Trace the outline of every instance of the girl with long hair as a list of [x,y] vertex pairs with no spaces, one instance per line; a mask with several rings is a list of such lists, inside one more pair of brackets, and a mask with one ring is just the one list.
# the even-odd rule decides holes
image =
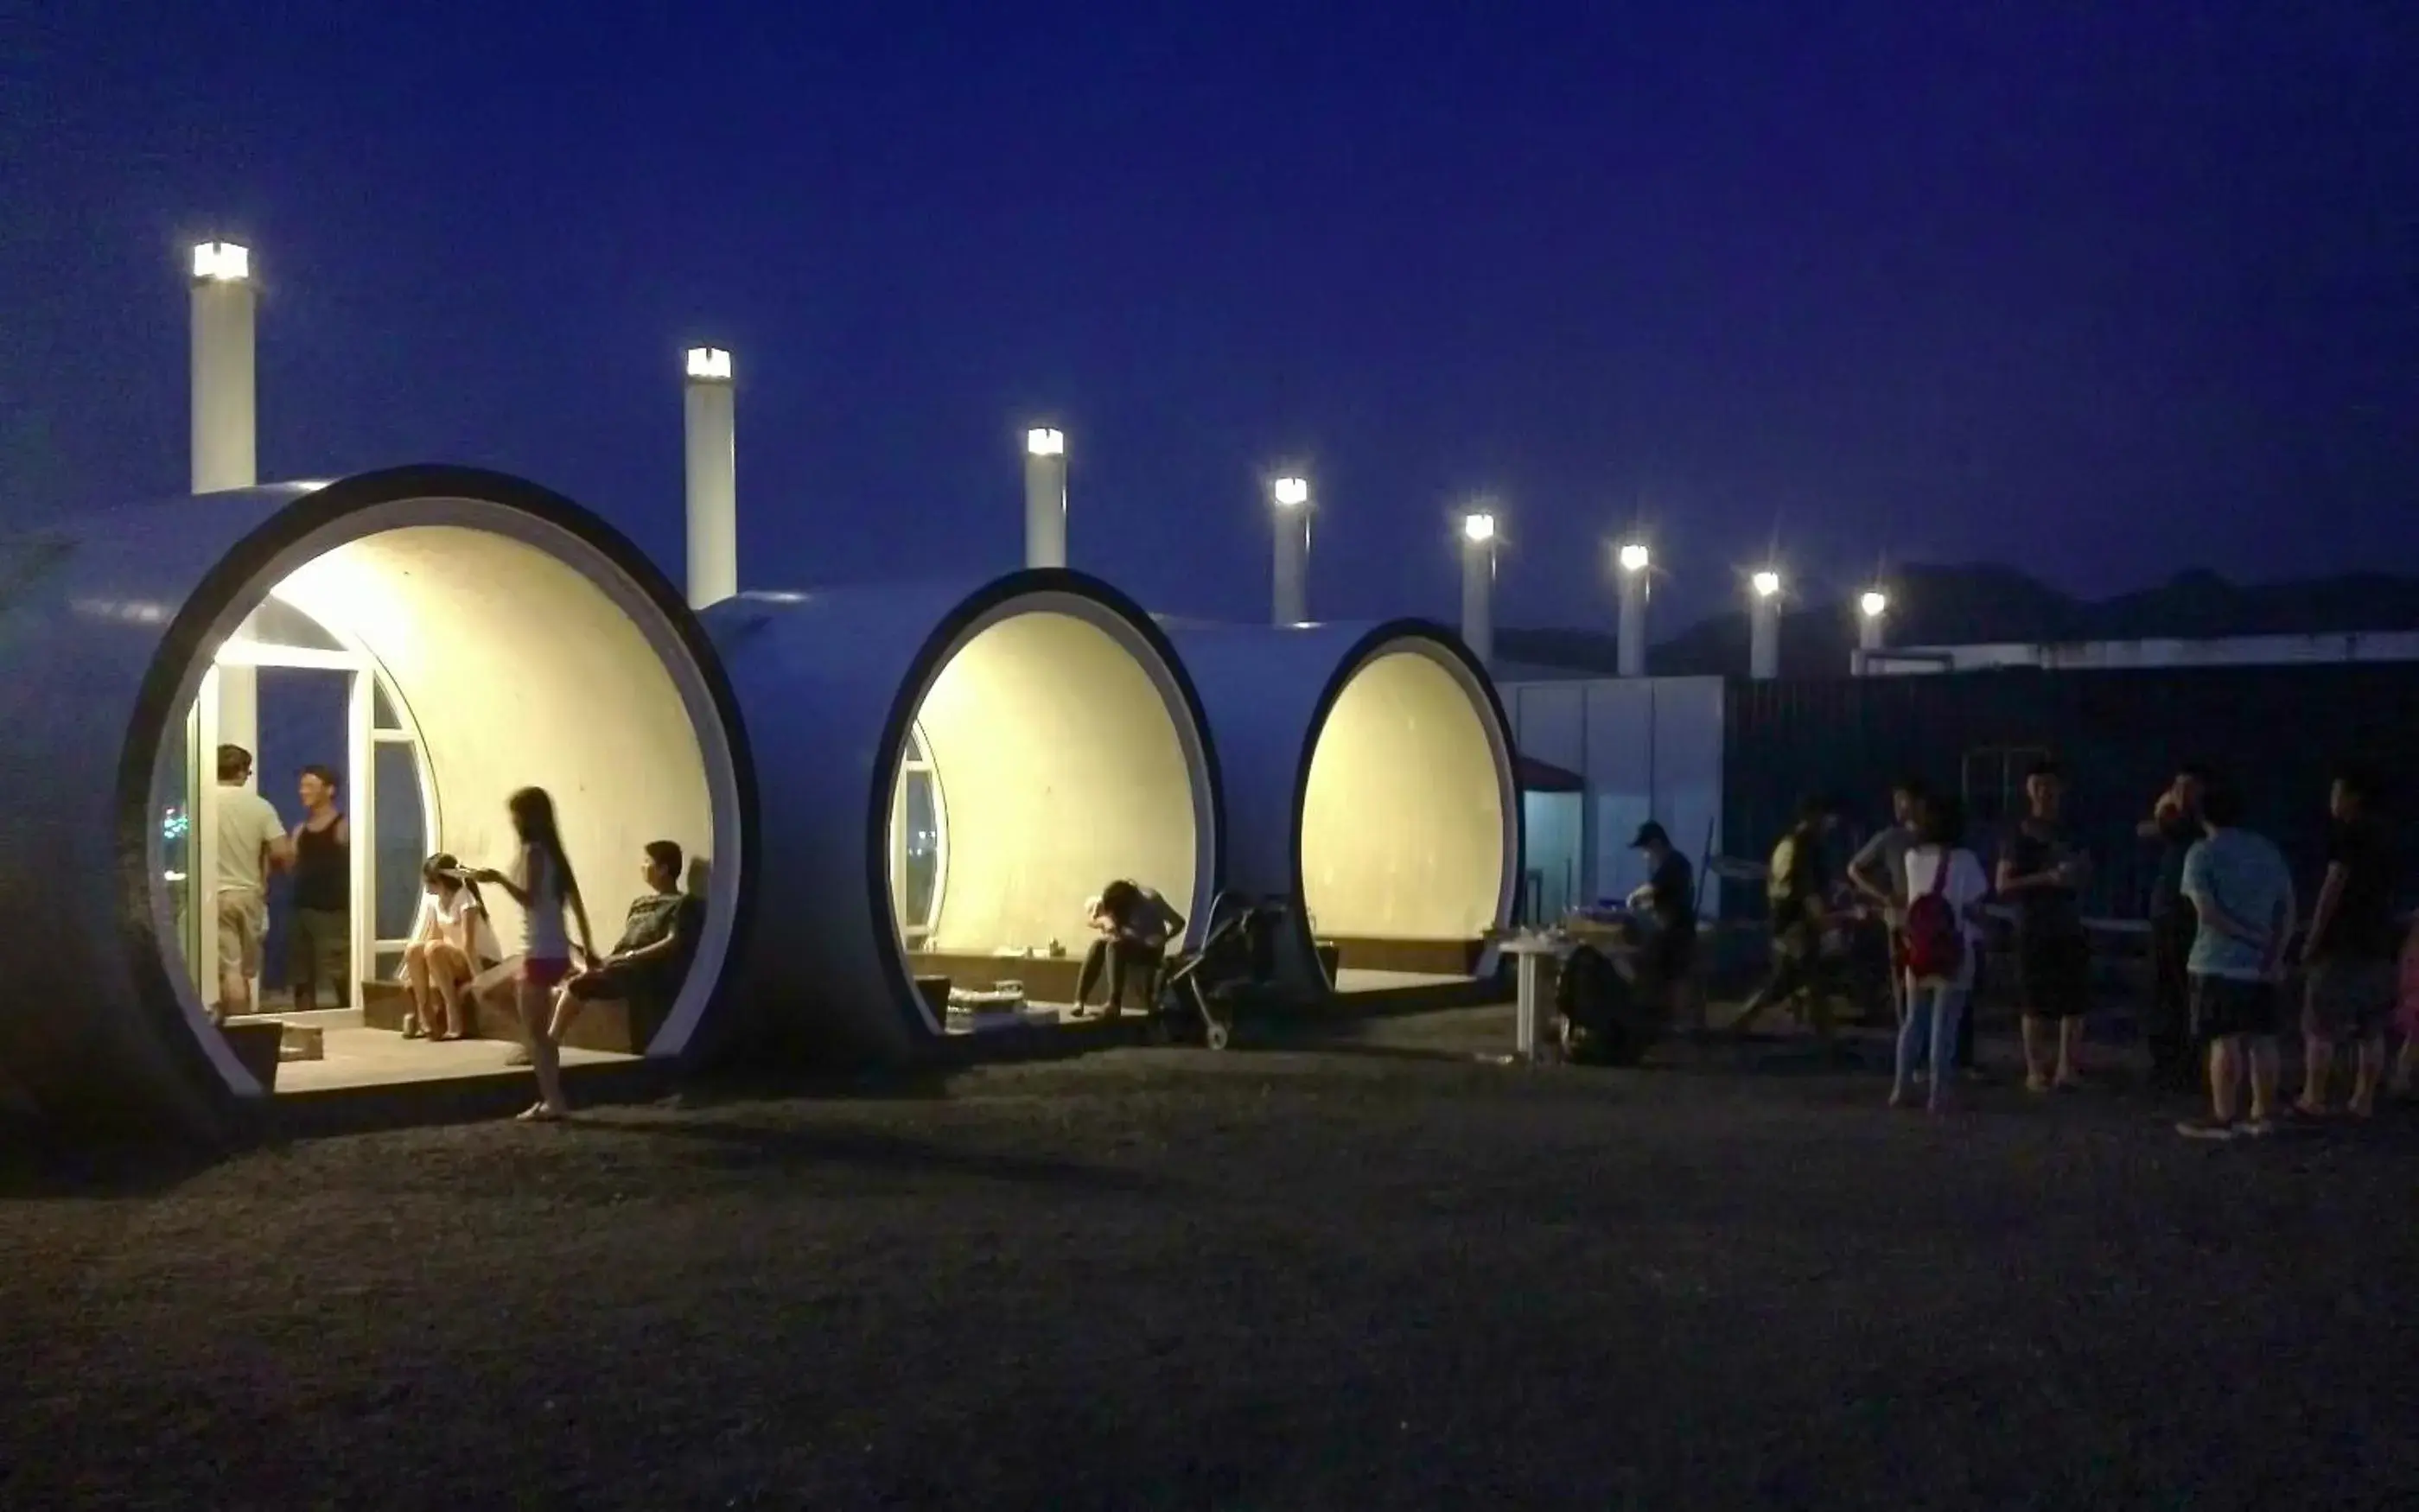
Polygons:
[[422,868],[424,894],[405,954],[405,975],[414,1011],[405,1023],[404,1036],[451,1041],[464,1039],[473,1026],[475,1016],[469,990],[479,974],[501,957],[478,892],[454,856],[440,852],[427,858]]
[[559,1050],[547,1031],[554,991],[571,971],[571,942],[565,927],[565,910],[577,924],[580,947],[590,959],[597,959],[589,921],[575,876],[562,844],[553,803],[547,791],[531,786],[513,793],[507,804],[521,847],[513,876],[485,869],[477,879],[501,887],[523,909],[523,959],[516,990],[516,1008],[538,1084],[540,1100],[517,1117],[523,1122],[555,1122],[570,1111],[562,1092]]

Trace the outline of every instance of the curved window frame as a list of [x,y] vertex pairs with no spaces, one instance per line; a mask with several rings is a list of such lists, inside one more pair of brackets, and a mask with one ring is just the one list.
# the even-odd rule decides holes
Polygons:
[[[892,787],[889,825],[889,883],[892,906],[902,944],[911,951],[920,948],[936,931],[948,888],[948,830],[946,801],[941,781],[919,725],[911,725]],[[910,785],[921,782],[928,790],[934,829],[933,879],[930,897],[920,917],[911,919],[908,914],[908,796]]]

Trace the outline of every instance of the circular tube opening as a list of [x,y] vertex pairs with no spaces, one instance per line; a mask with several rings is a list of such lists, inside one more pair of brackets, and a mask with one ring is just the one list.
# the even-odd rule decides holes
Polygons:
[[1193,922],[1206,909],[1214,878],[1214,824],[1207,748],[1191,699],[1165,655],[1125,617],[1084,595],[1047,591],[1017,595],[977,619],[952,639],[915,697],[910,733],[894,755],[888,836],[889,905],[905,973],[932,989],[914,995],[932,1031],[947,1028],[946,1003],[933,1000],[940,980],[975,992],[1014,980],[1032,1007],[1067,1007],[1091,936],[1086,903],[1119,878],[1154,889]]
[[1459,978],[1476,971],[1486,932],[1508,919],[1519,857],[1511,756],[1489,696],[1469,665],[1424,637],[1402,637],[1378,645],[1346,675],[1317,728],[1302,801],[1297,861],[1303,905],[1313,936],[1339,951],[1338,986],[1396,985],[1406,977]]
[[[282,1064],[279,1090],[440,1079],[498,1069],[506,1046],[497,1038],[440,1046],[365,1026],[401,1017],[392,989],[421,906],[420,860],[441,848],[470,866],[510,871],[517,848],[504,799],[524,785],[549,791],[601,951],[612,947],[627,899],[649,891],[640,875],[649,841],[673,840],[690,860],[686,885],[703,905],[695,955],[675,991],[588,1007],[573,1029],[570,1059],[682,1052],[694,1037],[729,948],[740,904],[741,766],[714,677],[659,597],[585,534],[519,506],[483,498],[409,497],[339,512],[231,583],[193,660],[180,669],[152,766],[148,893],[169,982],[185,1020],[231,1091],[257,1094],[261,1085],[211,1021],[223,950],[239,942],[242,925],[222,928],[221,889],[240,877],[243,860],[222,855],[215,747],[260,727],[272,677],[333,713],[310,726],[326,750],[306,758],[339,771],[351,841],[341,959],[354,1013],[285,1016],[287,1049],[318,1047],[320,1056]],[[285,748],[260,752],[256,786],[289,831],[301,817],[294,783],[304,747],[289,729]],[[501,888],[482,889],[506,962],[521,948],[521,914]],[[509,965],[493,974],[509,994]]]

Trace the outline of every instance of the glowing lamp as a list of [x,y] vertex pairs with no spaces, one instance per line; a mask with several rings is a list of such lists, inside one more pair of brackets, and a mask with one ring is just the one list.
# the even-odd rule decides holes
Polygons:
[[1859,609],[1867,619],[1879,619],[1887,612],[1888,601],[1887,594],[1877,589],[1869,589],[1862,594],[1859,600]]
[[696,347],[687,349],[686,356],[686,372],[688,378],[716,381],[730,381],[732,377],[732,355],[728,350],[711,347]]
[[249,250],[240,244],[214,241],[198,244],[193,250],[193,278],[201,282],[232,283],[245,281],[249,275]]
[[1309,486],[1306,480],[1297,477],[1279,478],[1274,481],[1272,491],[1274,502],[1278,507],[1291,509],[1306,505],[1309,498]]
[[1619,566],[1626,572],[1634,573],[1644,571],[1649,567],[1651,559],[1649,549],[1642,543],[1632,542],[1620,546],[1618,554]]
[[1064,454],[1065,440],[1062,433],[1056,429],[1036,428],[1028,431],[1026,437],[1026,451],[1033,456],[1055,456]]
[[1474,544],[1491,542],[1496,534],[1496,520],[1492,512],[1477,512],[1466,514],[1462,521],[1462,533],[1466,541]]
[[1781,578],[1778,573],[1770,570],[1764,570],[1754,573],[1751,578],[1751,588],[1758,598],[1770,599],[1781,591]]

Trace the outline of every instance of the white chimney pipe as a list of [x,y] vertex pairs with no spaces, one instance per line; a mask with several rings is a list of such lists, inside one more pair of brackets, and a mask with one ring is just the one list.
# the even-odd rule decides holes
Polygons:
[[1779,677],[1782,584],[1779,573],[1769,570],[1754,573],[1751,582],[1753,600],[1751,607],[1750,678],[1759,680],[1770,680]]
[[685,403],[687,590],[691,607],[700,609],[733,596],[738,590],[735,477],[735,394],[732,354],[720,348],[697,347],[686,353]]
[[1037,428],[1027,431],[1025,467],[1025,564],[1032,568],[1064,568],[1067,564],[1067,472],[1064,433],[1052,428]]
[[1282,626],[1308,622],[1306,578],[1311,523],[1311,504],[1308,482],[1298,476],[1276,479],[1272,488],[1272,511],[1274,543],[1272,576],[1272,623]]
[[1496,518],[1490,512],[1477,511],[1464,514],[1461,524],[1462,550],[1462,637],[1473,656],[1484,665],[1492,664],[1491,591],[1495,567]]
[[1886,643],[1886,620],[1889,606],[1887,594],[1880,589],[1871,589],[1862,594],[1859,603],[1859,649],[1869,652],[1884,649]]
[[1619,549],[1619,618],[1617,649],[1617,672],[1622,678],[1641,678],[1646,674],[1647,612],[1650,596],[1651,556],[1645,544],[1631,542]]
[[255,291],[250,276],[248,248],[229,242],[208,242],[193,248],[191,359],[191,482],[194,494],[249,487],[257,483],[255,387]]

